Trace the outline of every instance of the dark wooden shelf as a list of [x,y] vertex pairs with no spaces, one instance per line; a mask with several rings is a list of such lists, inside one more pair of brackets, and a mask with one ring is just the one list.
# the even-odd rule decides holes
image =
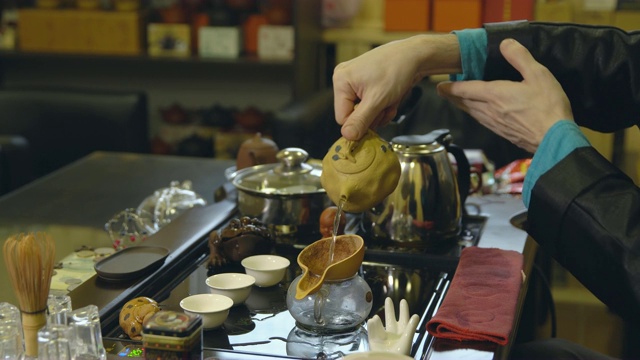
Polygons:
[[136,55],[86,54],[78,53],[62,53],[31,52],[16,50],[0,50],[0,59],[5,60],[63,60],[76,61],[80,60],[87,61],[107,61],[112,62],[116,61],[124,63],[129,62],[142,63],[191,64],[204,64],[227,65],[239,66],[248,65],[252,66],[283,67],[287,67],[292,66],[293,61],[289,60],[269,59],[261,59],[254,55],[243,56],[236,58],[202,57],[197,56],[183,57],[158,57],[150,56],[146,54]]
[[[128,79],[152,78],[171,79],[183,79],[192,78],[215,80],[222,80],[232,82],[241,79],[256,79],[267,82],[276,82],[286,78],[293,82],[294,65],[293,61],[259,59],[255,56],[246,56],[235,59],[217,58],[203,58],[195,56],[182,58],[174,57],[155,57],[144,54],[138,55],[113,55],[29,52],[2,50],[0,54],[0,70],[5,71],[17,71],[17,73],[32,74],[40,73],[43,77],[60,76],[54,74],[63,74],[78,78],[94,79],[115,78],[121,78],[124,82]],[[5,74],[5,78],[11,75]]]
[[[275,60],[261,59],[256,56],[242,56],[236,59],[222,58],[204,58],[196,55],[184,58],[172,57],[154,57],[146,54],[136,55],[112,55],[38,52],[15,50],[0,50],[0,86],[30,85],[51,83],[100,85],[104,82],[113,85],[144,87],[151,86],[172,87],[171,81],[191,90],[204,82],[212,80],[219,86],[241,83],[252,86],[249,82],[265,85],[289,83],[295,100],[312,94],[326,86],[324,72],[319,72],[324,58],[320,42],[321,28],[319,13],[321,6],[320,0],[294,0],[293,14],[295,33],[295,58],[291,60]],[[189,80],[199,80],[190,85]]]

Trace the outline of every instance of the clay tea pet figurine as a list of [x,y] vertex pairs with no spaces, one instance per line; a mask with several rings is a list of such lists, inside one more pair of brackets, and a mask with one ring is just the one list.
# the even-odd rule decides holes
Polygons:
[[127,302],[120,311],[119,318],[119,324],[124,332],[133,340],[142,340],[142,330],[144,321],[160,310],[158,303],[153,299],[146,297],[137,297]]
[[209,266],[221,266],[229,262],[239,262],[246,257],[261,254],[268,254],[271,250],[273,243],[270,233],[260,220],[244,216],[243,217],[232,219],[227,226],[219,231],[215,230],[210,233],[208,242],[210,251]]

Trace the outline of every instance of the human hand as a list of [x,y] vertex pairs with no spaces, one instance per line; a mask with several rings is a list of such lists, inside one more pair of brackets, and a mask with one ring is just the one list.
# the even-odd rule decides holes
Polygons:
[[456,35],[449,34],[445,35],[420,35],[393,42],[377,47],[354,59],[338,64],[334,70],[333,79],[335,116],[338,124],[342,125],[341,135],[348,140],[358,140],[366,134],[367,129],[383,126],[393,119],[403,98],[424,76],[437,73],[451,73],[460,70],[460,59],[459,46]]
[[390,297],[385,298],[385,329],[380,318],[377,314],[367,322],[368,337],[371,350],[376,351],[392,352],[409,355],[416,330],[420,319],[418,315],[414,315],[409,318],[409,310],[407,301],[403,298],[400,302],[399,317],[396,321],[394,305]]
[[525,47],[514,40],[506,39],[499,46],[504,58],[523,76],[522,82],[506,81],[476,81],[446,82],[438,85],[438,93],[451,101],[458,107],[468,113],[484,126],[527,151],[534,153],[548,130],[559,120],[574,120],[570,103],[561,86],[548,69],[536,61]]

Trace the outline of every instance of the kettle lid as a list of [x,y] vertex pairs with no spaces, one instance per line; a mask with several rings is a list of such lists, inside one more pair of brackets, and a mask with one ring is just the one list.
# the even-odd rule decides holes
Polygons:
[[451,142],[452,138],[448,129],[438,129],[422,135],[402,135],[394,137],[391,141],[393,149],[400,152],[407,151],[418,151],[427,153],[443,151]]

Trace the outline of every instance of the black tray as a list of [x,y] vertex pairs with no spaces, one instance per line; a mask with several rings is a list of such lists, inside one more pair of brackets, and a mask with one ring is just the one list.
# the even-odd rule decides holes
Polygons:
[[137,246],[123,249],[106,258],[99,261],[93,266],[97,274],[101,279],[112,282],[126,281],[139,278],[156,270],[163,264],[170,252],[167,248],[156,246]]
[[[245,303],[231,308],[229,316],[222,327],[203,332],[203,357],[210,359],[232,360],[259,359],[315,359],[320,358],[335,359],[346,354],[365,350],[366,329],[362,326],[352,331],[338,334],[311,334],[299,328],[287,309],[286,294],[291,282],[301,273],[296,261],[298,253],[306,242],[301,239],[299,244],[276,244],[276,254],[290,258],[291,264],[283,281],[276,286],[268,288],[253,288],[249,297]],[[385,243],[374,243],[364,235],[368,245],[359,273],[370,286],[374,295],[370,316],[378,315],[384,318],[384,300],[389,296],[396,305],[403,299],[407,300],[411,314],[417,314],[422,318],[413,340],[412,355],[417,357],[427,353],[433,339],[426,331],[426,324],[441,303],[458,261],[461,248],[476,245],[487,219],[482,216],[466,216],[463,220],[463,230],[459,237],[435,252],[421,252],[414,249],[387,248]],[[216,273],[229,272],[245,272],[241,265],[232,263],[216,268],[209,268],[205,258],[197,269],[188,275],[186,279],[170,291],[155,298],[165,310],[181,311],[179,303],[182,298],[195,293],[205,293],[209,291],[205,283],[206,278]],[[105,340],[113,346],[112,354],[141,350],[142,342],[132,342],[118,326],[103,333]]]

